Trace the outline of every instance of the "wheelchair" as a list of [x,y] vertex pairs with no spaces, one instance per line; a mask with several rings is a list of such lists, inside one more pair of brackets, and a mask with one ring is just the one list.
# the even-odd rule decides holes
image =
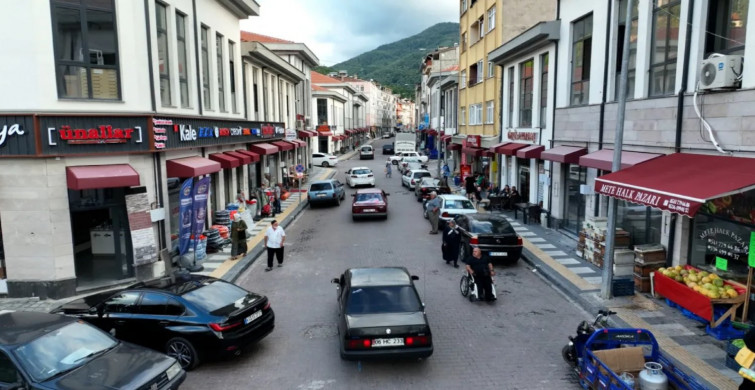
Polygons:
[[[460,282],[460,291],[463,296],[468,298],[470,302],[474,302],[480,300],[478,289],[473,276],[465,270],[462,274]],[[497,295],[495,283],[495,278],[491,276],[491,289],[494,300],[497,300]]]

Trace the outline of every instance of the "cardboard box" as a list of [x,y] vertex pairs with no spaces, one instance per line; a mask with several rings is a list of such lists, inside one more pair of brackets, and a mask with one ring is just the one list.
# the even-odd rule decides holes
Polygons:
[[[627,348],[620,348],[605,350],[593,351],[594,355],[604,364],[612,370],[616,375],[620,375],[623,372],[628,372],[634,375],[635,378],[639,378],[639,372],[644,369],[645,359],[643,349],[642,347],[629,347]],[[601,371],[606,374],[602,368],[601,366]]]

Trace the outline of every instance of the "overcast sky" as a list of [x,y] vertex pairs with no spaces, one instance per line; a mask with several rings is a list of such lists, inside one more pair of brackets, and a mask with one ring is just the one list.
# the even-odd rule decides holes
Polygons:
[[330,66],[382,45],[414,35],[435,24],[442,22],[458,22],[458,1],[442,0],[256,0],[260,6],[260,16],[251,18],[242,22],[241,26],[243,30],[306,44],[320,60],[320,64]]

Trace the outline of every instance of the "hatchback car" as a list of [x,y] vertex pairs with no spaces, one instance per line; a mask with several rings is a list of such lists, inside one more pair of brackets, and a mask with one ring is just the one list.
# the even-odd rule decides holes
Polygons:
[[343,185],[340,181],[333,179],[328,179],[330,180],[316,181],[311,183],[307,194],[310,207],[321,204],[335,204],[339,207],[342,200],[345,200],[345,190]]
[[374,159],[374,150],[372,146],[370,145],[364,145],[360,147],[359,152],[360,160],[367,159]]
[[398,169],[402,174],[409,170],[425,170],[427,169],[427,165],[417,161],[410,161],[408,162],[404,161],[400,161],[398,165]]
[[366,167],[354,167],[345,172],[346,174],[346,182],[349,186],[353,188],[359,186],[366,186],[375,187],[375,178],[373,172],[370,168]]
[[498,214],[476,213],[472,214],[457,215],[455,219],[461,234],[460,258],[464,259],[471,254],[471,245],[478,246],[484,254],[488,256],[493,261],[499,261],[511,264],[516,263],[521,256],[523,241],[505,217]]
[[237,354],[245,347],[263,338],[272,332],[274,327],[274,313],[266,296],[247,291],[231,283],[206,276],[190,274],[178,277],[174,281],[169,278],[163,278],[152,281],[138,283],[121,290],[94,294],[65,304],[53,312],[76,316],[112,334],[119,339],[163,351],[178,361],[184,369],[190,370],[197,366],[202,359],[219,357]]
[[[454,219],[457,215],[478,213],[473,203],[466,197],[458,195],[439,195],[440,203],[440,207],[439,224],[442,228],[448,220]],[[426,207],[427,203],[423,203],[424,217],[428,218],[427,208]]]
[[402,179],[402,184],[410,189],[414,189],[415,185],[424,177],[433,177],[429,171],[422,169],[414,169],[412,170],[408,170],[403,174]]
[[337,156],[325,153],[313,153],[312,158],[312,164],[317,166],[328,167],[333,167],[337,165],[339,161]]
[[383,267],[381,268],[356,268],[348,269],[338,278],[333,279],[332,283],[337,284],[338,320],[341,359],[349,360],[412,358],[425,358],[431,356],[433,352],[432,335],[422,302],[414,284],[418,277],[409,274],[408,269],[401,267]]
[[446,194],[451,194],[451,189],[443,183],[440,179],[431,177],[424,177],[415,187],[415,196],[418,202],[420,202],[424,200],[428,200],[431,193],[434,192],[439,195]]
[[388,218],[388,203],[387,198],[390,194],[386,193],[382,190],[377,188],[372,189],[361,189],[352,195],[354,198],[352,205],[352,219],[355,220],[362,218],[369,218],[380,217],[386,219]]
[[2,312],[0,319],[0,389],[139,389],[177,389],[187,376],[175,359],[143,347],[118,341],[109,334],[89,324],[67,316],[35,312]]
[[384,144],[382,148],[382,154],[385,155],[393,155],[394,153],[394,143],[387,143],[389,144]]

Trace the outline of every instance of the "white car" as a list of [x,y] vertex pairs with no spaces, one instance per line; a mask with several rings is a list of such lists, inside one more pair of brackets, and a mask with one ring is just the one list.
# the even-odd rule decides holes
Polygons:
[[325,167],[333,167],[337,165],[339,161],[337,157],[333,155],[325,153],[313,153],[312,158],[312,164],[315,165]]
[[[440,221],[440,225],[444,225],[447,221],[452,220],[455,216],[463,214],[473,214],[478,212],[473,203],[469,199],[464,196],[458,195],[439,195],[440,203],[440,212],[439,217]],[[423,203],[423,213],[425,218],[428,219],[428,213],[426,208],[427,202]]]
[[415,185],[420,182],[423,177],[433,177],[429,171],[422,169],[415,169],[413,170],[408,170],[403,174],[402,179],[402,185],[407,187],[410,189],[414,189]]
[[366,186],[375,187],[375,180],[373,172],[370,168],[366,167],[355,167],[345,172],[346,174],[346,182],[349,186],[353,188],[357,186]]
[[417,158],[422,164],[427,163],[428,159],[428,156],[423,156],[421,155],[417,152],[400,152],[390,158],[392,163],[396,166],[403,158],[408,157]]

